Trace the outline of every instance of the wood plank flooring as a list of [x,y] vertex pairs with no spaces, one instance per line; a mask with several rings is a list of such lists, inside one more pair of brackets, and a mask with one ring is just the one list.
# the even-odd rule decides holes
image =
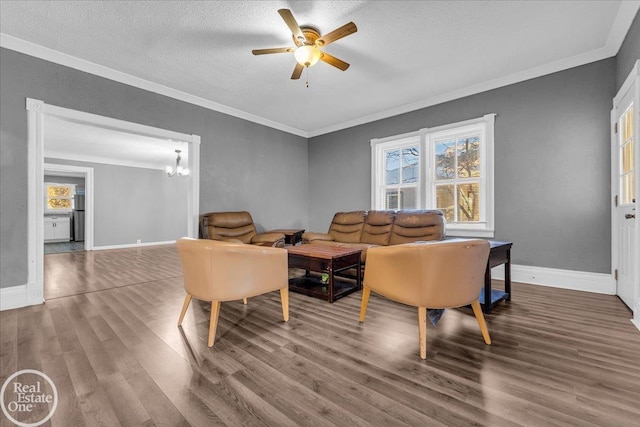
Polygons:
[[[48,426],[108,425],[279,426],[321,425],[358,426],[640,426],[640,332],[630,322],[630,313],[617,297],[513,283],[513,301],[499,304],[486,318],[493,344],[485,346],[471,309],[447,310],[437,327],[427,326],[427,360],[419,359],[417,310],[372,294],[364,325],[358,322],[360,292],[331,303],[294,293],[290,294],[290,322],[283,323],[278,292],[252,298],[246,306],[240,301],[222,304],[216,342],[212,350],[206,346],[210,304],[193,301],[181,328],[176,327],[184,296],[179,260],[174,245],[133,249],[46,256],[47,302],[42,305],[0,312],[0,382],[21,368],[39,369],[51,377],[59,391],[59,405]],[[0,414],[0,426],[13,425]]]
[[181,265],[174,246],[160,246],[143,247],[131,249],[71,252],[67,253],[49,254],[44,257],[44,284],[45,300],[91,292],[181,276]]

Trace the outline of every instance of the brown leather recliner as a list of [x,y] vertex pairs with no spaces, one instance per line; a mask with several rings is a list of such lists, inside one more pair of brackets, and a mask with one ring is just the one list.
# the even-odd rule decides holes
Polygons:
[[285,236],[281,233],[266,233],[258,234],[252,218],[249,212],[245,211],[237,212],[212,212],[201,215],[201,223],[202,237],[206,239],[225,241],[235,243],[242,243],[263,246],[279,247],[283,248],[285,245]]
[[213,347],[221,301],[242,300],[269,292],[279,290],[280,294],[284,321],[289,321],[288,274],[288,258],[286,249],[264,247],[204,239],[181,238],[176,243],[182,264],[184,279],[184,286],[187,293],[177,326],[181,325],[192,297],[205,301],[211,301],[211,308],[208,346]]
[[479,302],[479,296],[484,283],[484,276],[490,249],[489,241],[476,239],[457,239],[443,242],[423,242],[373,248],[369,249],[361,303],[360,321],[364,322],[370,292],[373,291],[392,300],[418,307],[420,351],[420,358],[426,359],[426,328],[427,308],[434,309],[452,308],[471,305],[486,344],[491,344],[490,338]]

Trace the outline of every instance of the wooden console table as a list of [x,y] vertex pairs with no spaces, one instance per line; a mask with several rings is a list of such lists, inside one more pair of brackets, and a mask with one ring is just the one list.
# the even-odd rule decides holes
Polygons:
[[[503,300],[507,301],[511,301],[511,262],[510,251],[512,246],[512,242],[497,241],[489,240],[490,246],[490,253],[485,274],[485,284],[484,288],[481,292],[480,299],[484,313],[491,313],[491,309],[498,303]],[[503,263],[505,267],[504,286],[504,291],[492,290],[491,273],[491,269]]]

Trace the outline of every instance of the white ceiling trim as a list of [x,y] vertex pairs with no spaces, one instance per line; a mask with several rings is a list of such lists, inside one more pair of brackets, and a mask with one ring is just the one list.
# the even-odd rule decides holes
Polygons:
[[606,47],[600,49],[545,65],[471,86],[419,101],[352,120],[332,126],[309,132],[309,137],[313,137],[371,122],[418,110],[428,107],[510,85],[593,62],[615,56]]
[[623,1],[618,11],[617,15],[606,43],[606,47],[613,50],[615,56],[620,48],[627,34],[635,16],[640,8],[640,0],[633,0],[631,1]]
[[412,111],[516,83],[611,57],[616,55],[627,33],[640,6],[640,0],[622,2],[606,43],[602,48],[559,61],[447,93],[418,102],[409,104],[320,129],[308,131],[292,127],[184,92],[137,77],[88,61],[26,41],[0,32],[0,46],[12,50],[82,71],[159,94],[263,125],[306,138],[317,136],[358,125]]

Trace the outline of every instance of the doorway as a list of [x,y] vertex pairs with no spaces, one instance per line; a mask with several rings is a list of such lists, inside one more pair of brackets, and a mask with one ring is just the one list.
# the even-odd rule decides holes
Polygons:
[[[61,164],[44,163],[45,184],[53,182],[71,184],[75,187],[73,204],[69,220],[69,241],[48,243],[45,235],[44,239],[44,254],[91,250],[93,249],[93,231],[94,217],[93,212],[94,172],[93,168]],[[78,205],[81,200],[83,205]],[[45,217],[45,227],[47,226]]]
[[[108,129],[158,139],[182,141],[188,145],[189,155],[187,164],[190,171],[187,188],[186,230],[189,237],[197,237],[199,204],[199,173],[200,137],[115,119],[50,105],[38,100],[27,98],[26,103],[28,118],[28,198],[29,202],[28,219],[28,257],[29,261],[28,278],[24,297],[25,305],[41,304],[44,300],[43,266],[44,262],[43,240],[44,216],[44,144],[46,128],[43,124],[47,117],[54,117],[102,129]],[[93,249],[93,234],[93,224],[91,230],[87,230],[85,246],[87,250]],[[87,215],[87,222],[91,219],[93,215]],[[87,200],[88,205],[93,203]]]

